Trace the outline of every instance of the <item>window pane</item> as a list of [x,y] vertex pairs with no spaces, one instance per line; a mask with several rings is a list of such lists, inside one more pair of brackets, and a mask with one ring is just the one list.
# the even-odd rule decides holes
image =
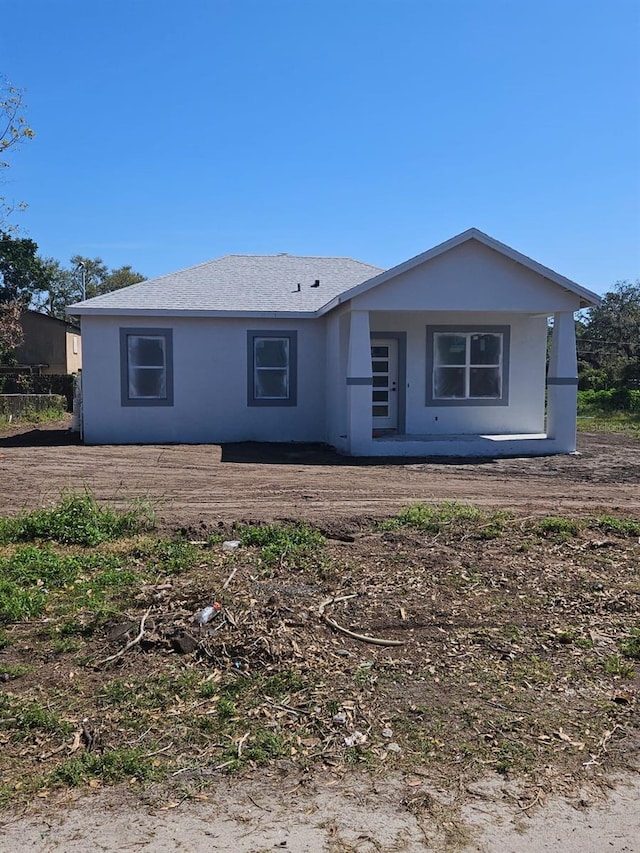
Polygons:
[[466,337],[461,335],[435,334],[435,341],[436,349],[435,358],[436,364],[449,365],[454,365],[465,364],[466,356]]
[[373,417],[388,417],[389,411],[388,406],[382,405],[374,405],[372,408],[372,413]]
[[384,388],[388,387],[389,382],[388,375],[383,375],[373,376],[373,387],[384,387]]
[[282,338],[255,338],[255,367],[262,367],[285,368],[288,366],[288,351],[289,343],[288,339]]
[[470,396],[482,398],[498,398],[501,396],[500,369],[497,367],[489,367],[487,368],[471,368],[470,373]]
[[372,346],[371,351],[372,357],[376,358],[388,358],[389,354],[389,346]]
[[373,402],[388,402],[389,394],[388,390],[384,390],[376,391],[374,389],[372,396]]
[[389,373],[389,363],[386,359],[385,361],[372,361],[372,373]]
[[128,351],[129,365],[133,367],[141,366],[148,367],[164,367],[165,361],[164,355],[165,345],[165,341],[164,337],[142,336],[129,335],[128,338]]
[[471,350],[470,363],[473,365],[496,365],[500,363],[501,349],[501,336],[496,334],[475,334],[471,336]]
[[166,376],[164,368],[142,368],[130,367],[129,372],[129,399],[154,398],[166,398]]
[[260,399],[288,398],[288,372],[286,369],[282,370],[262,370],[258,369],[255,373],[255,398]]
[[434,372],[434,398],[465,398],[465,368],[447,367],[444,368],[437,368]]

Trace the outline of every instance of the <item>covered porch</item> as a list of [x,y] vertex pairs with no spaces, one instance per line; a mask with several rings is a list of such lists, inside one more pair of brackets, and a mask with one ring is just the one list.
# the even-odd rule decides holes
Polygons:
[[[431,368],[427,356],[420,357],[417,334],[413,335],[414,344],[407,349],[405,332],[386,333],[401,341],[400,369],[398,375],[397,400],[399,417],[393,429],[376,429],[375,361],[372,369],[372,343],[380,335],[369,311],[351,310],[345,318],[344,329],[347,335],[346,394],[346,428],[341,449],[354,456],[397,456],[488,457],[545,455],[575,452],[576,446],[577,364],[573,311],[553,311],[552,342],[546,377],[544,373],[546,315],[538,315],[538,326],[545,325],[530,358],[538,363],[537,373],[523,371],[518,362],[527,361],[526,325],[514,333],[511,325],[511,353],[506,353],[504,361],[504,384],[511,382],[512,393],[500,410],[492,407],[492,401],[463,401],[458,411],[455,401],[443,409],[440,401],[430,401],[428,392],[415,390],[421,378],[428,385],[425,376]],[[518,413],[518,409],[532,408],[531,399],[535,399],[535,415]],[[446,422],[464,427],[447,431]],[[424,429],[431,419],[438,430]],[[512,430],[498,428],[507,424],[516,427]]]

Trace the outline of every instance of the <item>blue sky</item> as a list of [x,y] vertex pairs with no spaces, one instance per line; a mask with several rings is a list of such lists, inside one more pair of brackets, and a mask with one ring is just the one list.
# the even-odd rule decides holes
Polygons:
[[30,204],[14,221],[39,244],[42,254],[67,262],[72,253],[101,257],[112,267],[129,263],[149,278],[231,252],[347,255],[388,268],[473,225],[585,286],[602,293],[618,280],[640,278],[640,0],[213,0],[1,0],[0,69],[14,85],[27,89],[27,116],[38,136],[12,156],[5,194]]

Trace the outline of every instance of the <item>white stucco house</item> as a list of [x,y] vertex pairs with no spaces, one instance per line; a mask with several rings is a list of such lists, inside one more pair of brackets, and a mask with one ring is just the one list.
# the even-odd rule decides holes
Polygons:
[[[348,258],[231,255],[69,306],[68,313],[81,317],[83,344],[83,435],[89,444],[140,443],[323,442],[354,456],[488,456],[566,453],[575,450],[577,381],[574,311],[597,304],[600,297],[474,228],[387,271]],[[553,317],[552,349],[547,370],[547,325]]]

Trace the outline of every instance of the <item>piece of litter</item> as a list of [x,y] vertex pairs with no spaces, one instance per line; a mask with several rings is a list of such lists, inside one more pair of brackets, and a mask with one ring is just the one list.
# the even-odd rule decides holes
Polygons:
[[227,541],[224,541],[222,545],[222,551],[231,551],[236,549],[240,547],[241,543],[239,540],[231,540]]
[[366,742],[367,738],[366,734],[364,734],[358,731],[354,731],[350,736],[345,737],[344,742],[346,747],[351,747],[355,746],[360,745]]

